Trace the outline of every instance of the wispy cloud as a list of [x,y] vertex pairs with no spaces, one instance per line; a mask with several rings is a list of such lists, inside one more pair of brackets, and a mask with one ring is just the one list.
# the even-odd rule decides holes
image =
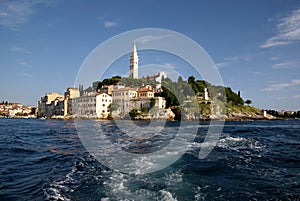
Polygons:
[[0,13],[0,26],[8,27],[9,28],[13,30],[17,30],[19,25],[26,23],[29,19],[32,14],[34,14],[35,10],[34,6],[38,4],[43,4],[48,6],[52,6],[55,5],[56,0],[25,0],[27,1],[22,0],[10,1],[6,0],[1,2]]
[[27,48],[17,46],[13,46],[9,48],[9,51],[14,52],[20,53],[31,54],[31,50],[30,52]]
[[21,77],[29,78],[33,78],[35,76],[33,74],[24,72],[25,73],[19,73],[18,75]]
[[253,73],[257,76],[263,76],[264,74],[262,72],[256,71],[254,72]]
[[118,26],[120,24],[116,21],[110,20],[105,20],[107,19],[103,16],[101,16],[97,18],[103,25],[105,28],[110,28]]
[[114,21],[104,21],[103,24],[105,28],[109,28],[114,27],[118,25],[118,23]]
[[170,63],[165,63],[164,66],[168,69],[175,69],[176,67],[174,64]]
[[295,62],[282,62],[274,64],[272,66],[273,69],[286,69],[298,67],[300,64]]
[[252,56],[250,55],[236,55],[238,56],[229,57],[225,58],[221,61],[215,64],[219,68],[221,68],[232,65],[232,64],[237,63],[243,61],[247,61],[251,60]]
[[283,83],[272,84],[267,87],[262,90],[264,91],[276,91],[283,90],[283,89],[295,86],[300,85],[300,79],[294,79],[289,82]]
[[277,26],[276,25],[277,30],[277,34],[274,36],[268,39],[265,43],[260,46],[262,48],[267,48],[276,46],[280,46],[289,44],[300,40],[300,8],[299,8],[295,10],[289,15],[280,19],[279,20]]
[[170,37],[172,35],[168,35],[168,34],[166,35],[146,35],[136,39],[136,42],[139,42],[144,44],[147,43],[160,40]]
[[300,99],[300,94],[297,94],[293,96],[293,98],[298,99]]
[[27,62],[23,61],[18,62],[19,65],[26,67],[32,67],[32,65]]

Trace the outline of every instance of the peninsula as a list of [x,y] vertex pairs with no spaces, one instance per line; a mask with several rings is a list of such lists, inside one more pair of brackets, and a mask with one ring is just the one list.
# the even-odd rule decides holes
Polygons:
[[[229,87],[219,86],[215,86],[203,80],[196,80],[194,76],[190,76],[186,81],[180,75],[177,81],[172,81],[163,70],[155,75],[150,75],[139,78],[139,59],[135,43],[133,43],[129,60],[130,62],[130,69],[129,77],[114,76],[103,80],[93,82],[91,87],[84,89],[82,84],[77,88],[68,87],[64,95],[53,92],[45,94],[38,102],[37,118],[55,118],[72,119],[76,118],[93,119],[127,119],[146,120],[157,119],[180,120],[207,120],[214,119],[237,120],[276,119],[281,116],[274,113],[270,110],[262,110],[250,105],[252,100],[245,100],[240,96],[240,92],[235,93]],[[295,117],[300,114],[295,113]]]

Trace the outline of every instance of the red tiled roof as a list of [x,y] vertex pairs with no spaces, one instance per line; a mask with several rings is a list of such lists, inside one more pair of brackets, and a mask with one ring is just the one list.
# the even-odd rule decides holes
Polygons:
[[154,91],[147,88],[142,88],[137,91],[138,92],[148,92],[148,91],[152,92]]

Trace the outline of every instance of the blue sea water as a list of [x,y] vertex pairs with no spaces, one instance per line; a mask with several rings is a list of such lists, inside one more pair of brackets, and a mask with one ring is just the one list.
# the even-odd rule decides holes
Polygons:
[[[119,172],[106,167],[87,151],[81,142],[73,121],[28,119],[0,119],[0,200],[299,200],[300,196],[300,120],[272,121],[226,122],[219,140],[212,152],[204,159],[198,159],[198,153],[203,144],[203,135],[208,129],[208,122],[200,122],[198,126],[198,134],[186,153],[177,161],[169,167],[153,173],[136,175]],[[116,132],[116,125],[109,121],[101,121],[97,124],[110,128],[111,136]],[[178,126],[180,122],[167,122],[165,127],[164,134],[168,133],[168,130]],[[167,138],[158,136],[155,140],[155,145],[164,146]],[[146,149],[147,153],[156,150],[155,146]],[[137,122],[138,125],[143,126],[144,122]]]

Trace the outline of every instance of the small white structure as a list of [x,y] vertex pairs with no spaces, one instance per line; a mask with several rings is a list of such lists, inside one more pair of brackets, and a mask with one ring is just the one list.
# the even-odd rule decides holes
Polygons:
[[105,93],[101,93],[103,94],[98,94],[96,97],[96,114],[97,118],[107,118],[107,117],[110,112],[109,106],[112,102],[112,97],[109,95]]
[[204,97],[203,95],[204,100],[209,100],[209,96],[207,88],[204,88]]

